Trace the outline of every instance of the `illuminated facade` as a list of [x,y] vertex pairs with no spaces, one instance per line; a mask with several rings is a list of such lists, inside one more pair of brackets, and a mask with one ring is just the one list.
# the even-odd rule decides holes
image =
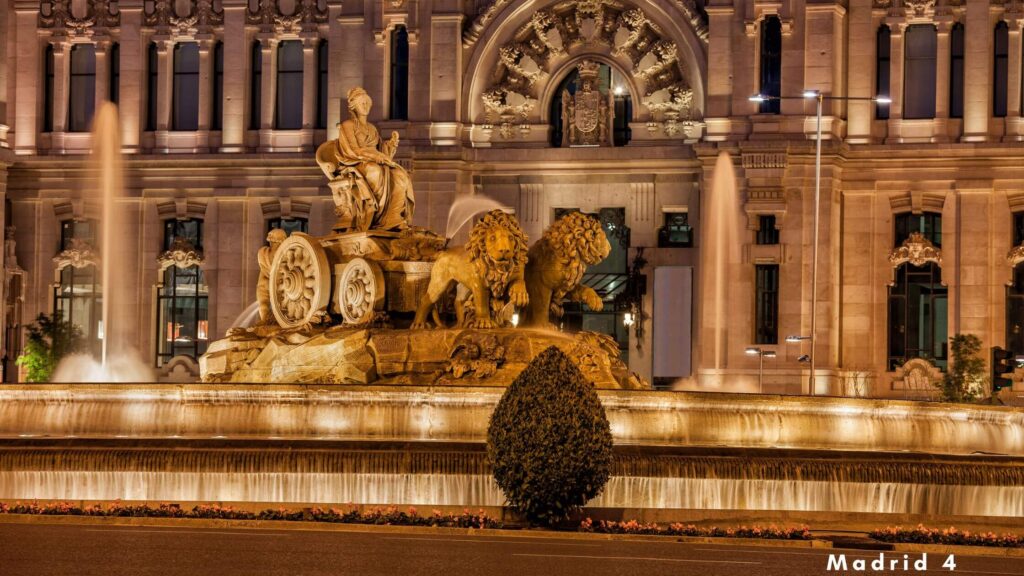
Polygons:
[[[561,209],[599,213],[616,250],[587,280],[606,292],[608,313],[568,312],[564,325],[616,333],[632,370],[662,387],[756,392],[759,360],[743,353],[751,345],[778,352],[764,367],[764,391],[806,392],[808,341],[786,344],[786,336],[810,334],[815,119],[813,103],[798,98],[806,88],[841,97],[890,96],[891,102],[825,100],[816,357],[820,392],[901,397],[928,394],[924,381],[947,363],[946,337],[966,332],[1024,355],[1024,121],[1022,115],[1021,1],[883,1],[521,0],[340,2],[335,0],[34,2],[3,0],[0,23],[0,182],[6,225],[13,227],[5,254],[5,378],[17,378],[11,361],[22,345],[22,327],[40,313],[64,310],[94,339],[102,332],[93,311],[103,292],[95,281],[96,207],[82,199],[91,115],[98,101],[119,103],[127,173],[129,227],[139,240],[117,265],[134,298],[117,304],[135,321],[139,346],[165,379],[191,377],[206,342],[222,335],[256,298],[256,254],[271,226],[324,235],[333,222],[333,201],[312,154],[345,115],[345,93],[363,85],[377,103],[370,118],[382,131],[401,134],[399,160],[411,173],[418,199],[415,223],[443,232],[454,197],[482,193],[513,207],[529,237],[536,239]],[[711,214],[716,159],[727,151],[735,174],[734,202]],[[626,281],[643,247],[645,294]],[[718,265],[729,282],[723,296],[713,284]],[[752,93],[797,98],[751,102]],[[168,258],[188,256],[190,266],[168,266]],[[721,262],[709,256],[723,243]]]

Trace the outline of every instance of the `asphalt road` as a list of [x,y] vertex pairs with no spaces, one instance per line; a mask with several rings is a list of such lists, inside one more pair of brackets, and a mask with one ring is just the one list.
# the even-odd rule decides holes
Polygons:
[[[829,554],[846,554],[848,564],[857,558],[877,559],[879,553],[861,550],[777,548],[659,542],[600,541],[544,538],[417,534],[383,534],[379,532],[344,532],[249,529],[216,529],[78,525],[0,524],[0,576],[107,576],[190,575],[240,576],[393,575],[403,576],[440,575],[530,576],[539,575],[596,576],[726,575],[761,576],[823,575],[845,573],[827,570]],[[999,576],[1024,576],[1024,558],[956,557],[957,569],[951,572],[940,567],[946,556],[928,555],[929,573]],[[886,574],[918,574],[922,572],[897,569]],[[902,561],[903,553],[888,552],[886,556]],[[911,562],[921,555],[910,554]]]

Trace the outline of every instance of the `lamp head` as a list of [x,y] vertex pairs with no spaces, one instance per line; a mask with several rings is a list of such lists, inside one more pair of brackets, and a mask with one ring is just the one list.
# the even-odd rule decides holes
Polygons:
[[804,363],[809,362],[810,358],[810,356],[806,354],[798,357],[797,360],[800,363]]
[[802,95],[804,98],[811,99],[817,98],[821,94],[819,90],[805,90]]
[[874,98],[874,102],[881,104],[891,104],[892,102],[891,98],[888,96],[878,96]]
[[761,353],[761,349],[759,348],[753,347],[749,347],[744,351],[748,355],[755,356],[760,354]]
[[752,102],[758,102],[758,103],[767,101],[767,97],[761,94],[756,94],[749,97],[748,100]]

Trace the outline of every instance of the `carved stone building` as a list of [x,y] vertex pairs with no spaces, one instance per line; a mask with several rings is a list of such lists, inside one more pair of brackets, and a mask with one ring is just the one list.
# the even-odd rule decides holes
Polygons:
[[[187,377],[206,342],[223,334],[255,300],[258,252],[270,226],[326,234],[334,217],[331,195],[311,153],[344,117],[346,91],[363,85],[376,102],[370,118],[384,133],[400,132],[399,161],[411,174],[417,195],[416,223],[442,232],[455,197],[482,193],[511,207],[534,240],[563,209],[599,214],[616,250],[586,280],[606,295],[608,313],[568,310],[563,326],[615,333],[633,370],[658,384],[679,389],[754,391],[807,392],[808,339],[787,345],[785,337],[810,335],[816,122],[814,101],[800,98],[806,89],[826,94],[823,111],[816,339],[817,392],[903,397],[928,393],[923,384],[947,364],[947,336],[966,332],[1024,355],[1024,121],[1022,117],[1022,0],[562,0],[384,1],[286,0],[0,2],[0,184],[6,224],[15,229],[4,261],[6,380],[14,379],[20,328],[38,314],[62,310],[98,338],[94,308],[102,294],[88,250],[98,244],[98,207],[87,198],[89,122],[97,101],[119,103],[127,186],[126,228],[139,241],[119,257],[117,277],[134,297],[116,304],[136,328],[138,345],[163,378]],[[748,346],[776,352],[759,380],[759,358],[744,353]],[[599,142],[580,135],[604,120],[606,133]],[[578,98],[581,68],[597,93]],[[752,103],[753,93],[785,97]]]

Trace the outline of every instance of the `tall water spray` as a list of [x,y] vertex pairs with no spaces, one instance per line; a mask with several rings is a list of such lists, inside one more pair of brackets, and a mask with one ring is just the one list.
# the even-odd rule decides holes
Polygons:
[[100,275],[103,294],[101,312],[102,341],[99,361],[86,354],[71,355],[60,362],[51,379],[55,382],[137,382],[153,380],[152,371],[140,358],[137,351],[128,344],[125,331],[130,322],[124,314],[115,314],[115,310],[123,311],[133,295],[126,292],[124,278],[118,275],[125,273],[124,259],[115,256],[115,249],[123,250],[125,246],[133,245],[124,237],[125,227],[118,204],[124,194],[123,171],[117,105],[105,101],[96,112],[93,121],[91,167],[96,177],[92,195],[101,206],[100,221]]
[[714,369],[725,368],[727,349],[727,331],[729,296],[729,285],[737,280],[733,275],[740,258],[740,239],[737,225],[738,219],[738,201],[734,169],[732,159],[726,151],[722,151],[718,156],[712,176],[712,185],[710,197],[707,204],[707,218],[711,244],[709,252],[713,280],[712,295],[714,302],[713,312],[714,342]]

